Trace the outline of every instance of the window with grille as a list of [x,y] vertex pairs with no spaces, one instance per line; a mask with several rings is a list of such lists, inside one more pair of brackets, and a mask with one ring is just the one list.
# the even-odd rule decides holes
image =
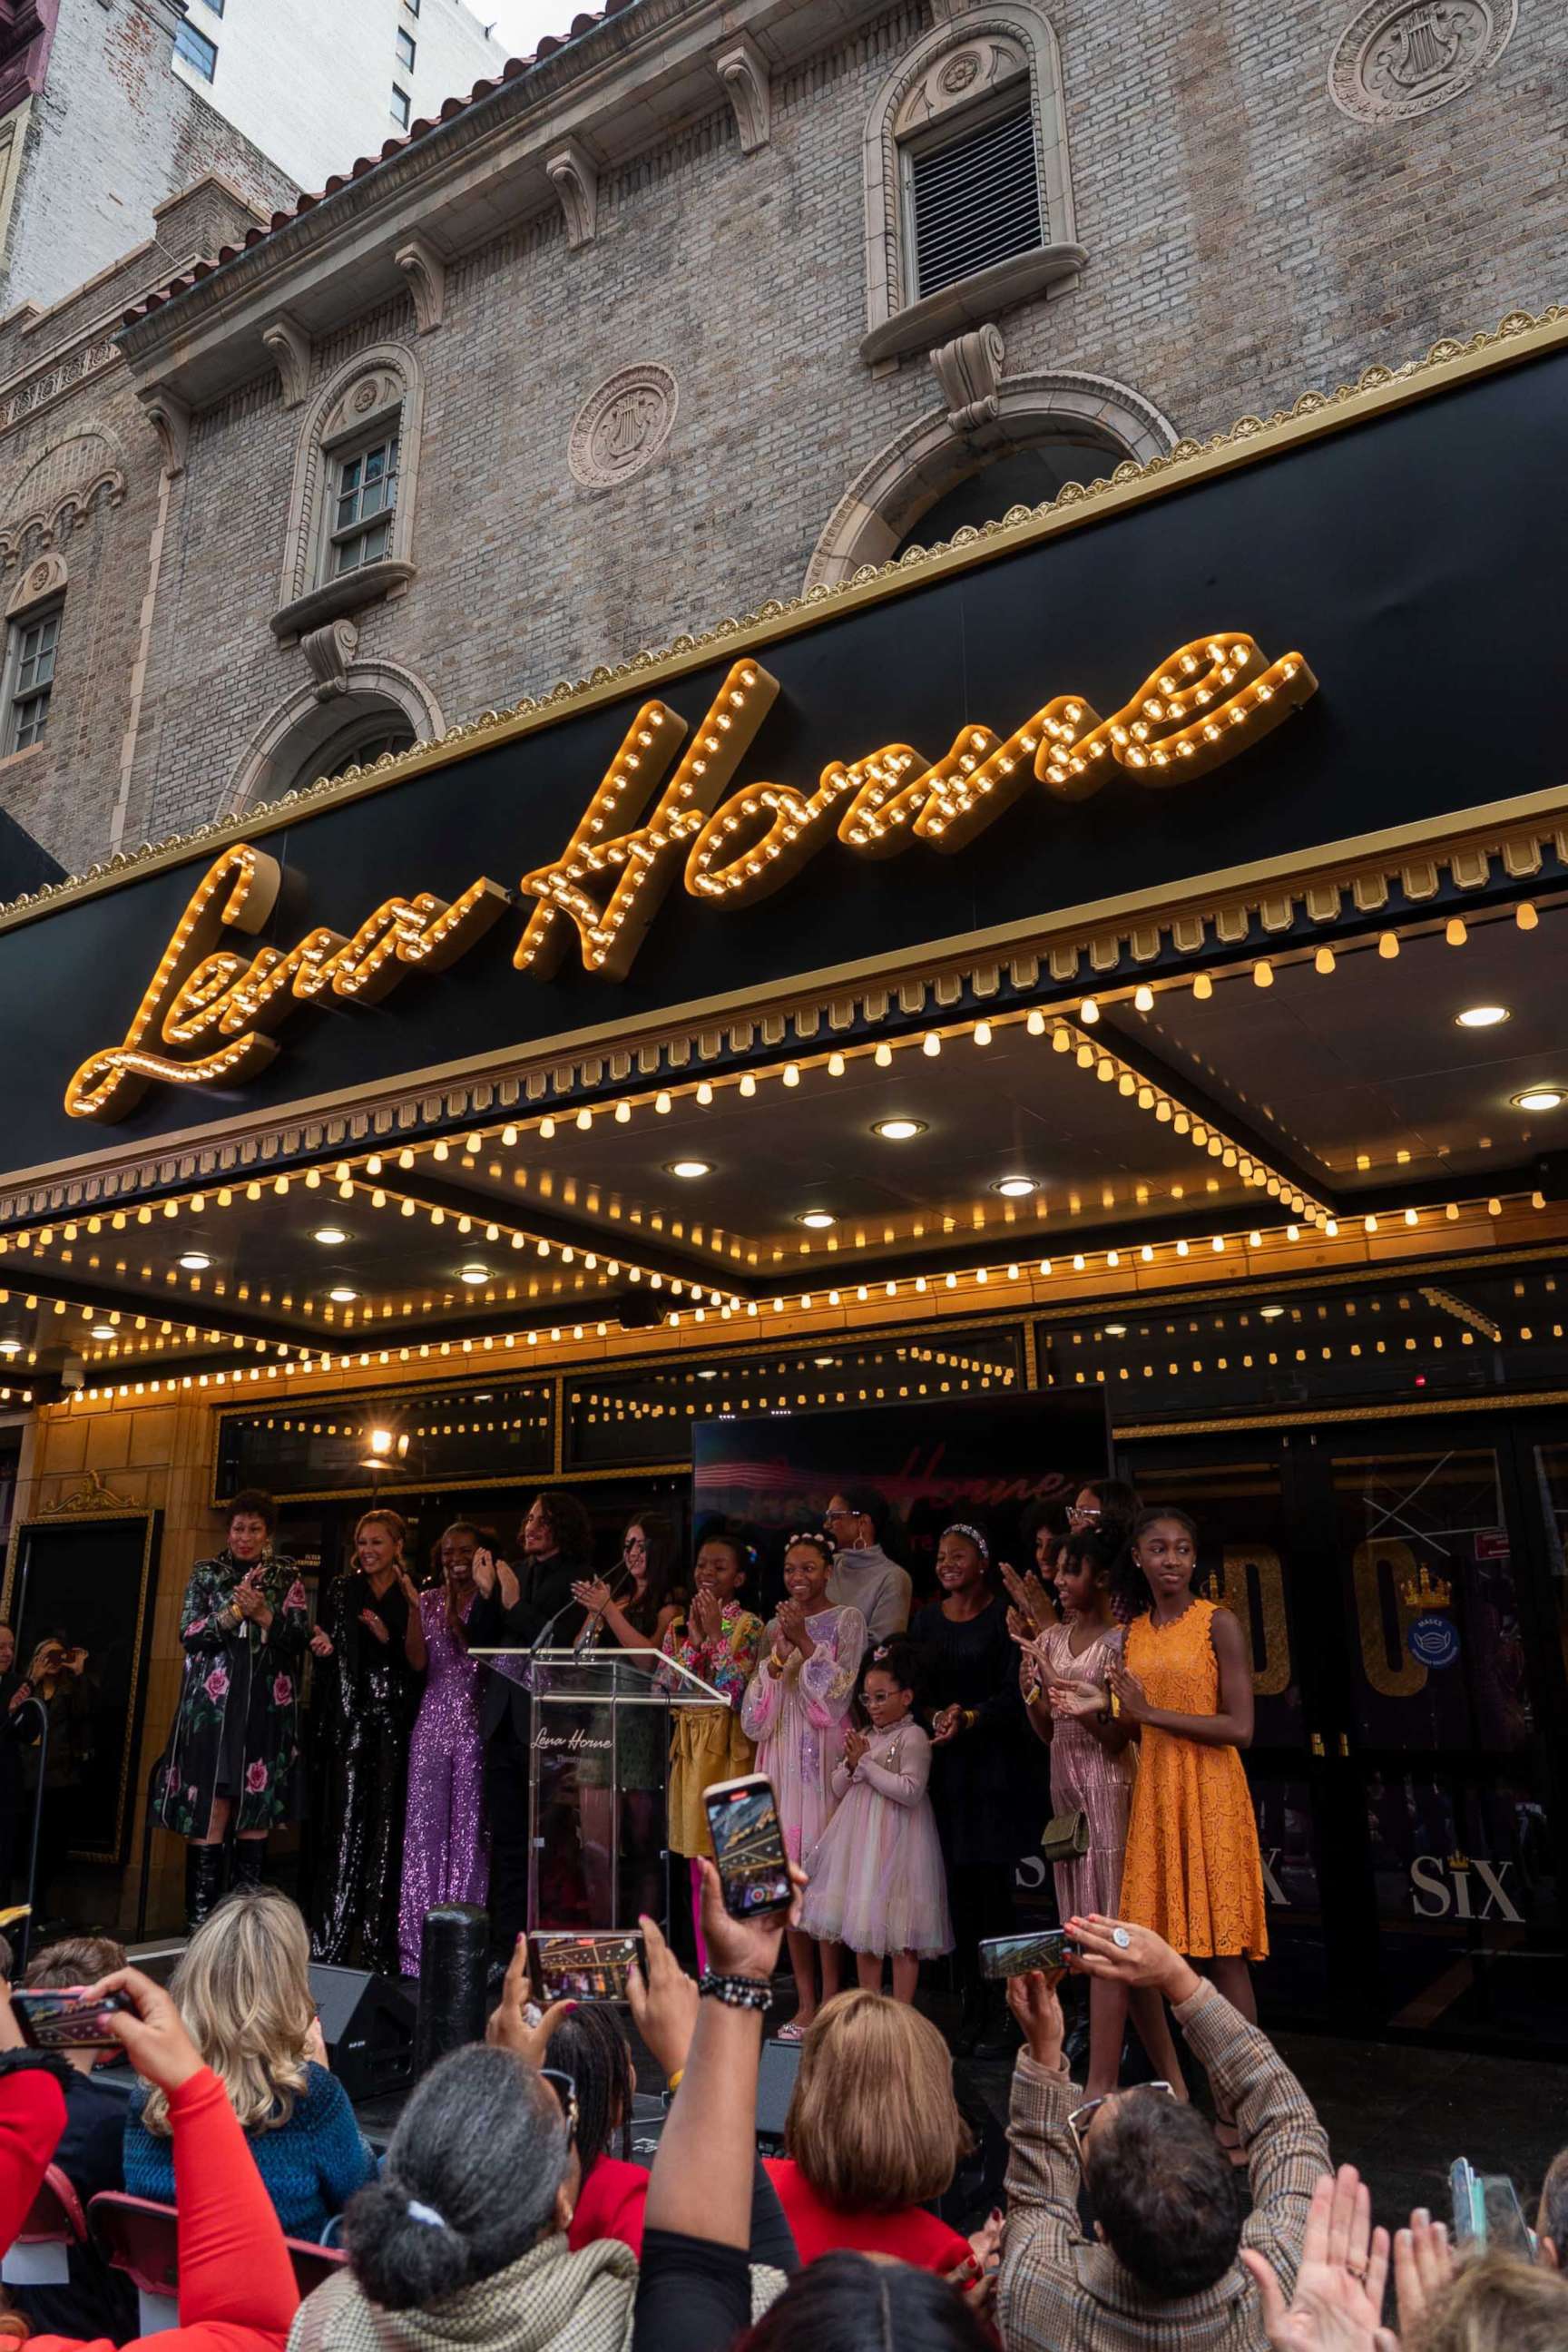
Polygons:
[[396,431],[391,431],[371,445],[337,457],[328,568],[328,577],[338,577],[391,555],[399,447]]
[[905,161],[915,284],[910,299],[918,299],[1041,244],[1042,232],[1036,142],[1031,102],[1026,96],[938,143],[907,149]]
[[183,58],[199,74],[210,82],[214,80],[218,54],[216,45],[187,20],[182,20],[175,31],[174,44],[174,54]]
[[11,649],[12,669],[4,748],[8,751],[20,751],[39,740],[45,732],[49,709],[62,608],[58,606],[13,627]]

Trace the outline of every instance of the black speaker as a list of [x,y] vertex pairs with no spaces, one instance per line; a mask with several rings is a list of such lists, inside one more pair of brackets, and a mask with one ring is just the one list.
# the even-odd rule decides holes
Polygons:
[[416,2001],[397,1980],[365,1970],[312,1963],[310,1969],[310,1990],[317,2004],[331,2069],[353,2104],[407,2087],[413,2082]]

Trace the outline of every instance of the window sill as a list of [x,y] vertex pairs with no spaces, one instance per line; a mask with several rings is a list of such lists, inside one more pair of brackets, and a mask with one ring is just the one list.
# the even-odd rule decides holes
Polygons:
[[368,564],[332,580],[283,606],[272,615],[269,626],[280,642],[301,636],[336,618],[375,601],[403,593],[416,575],[416,566],[407,561],[389,559]]
[[900,310],[863,337],[858,348],[861,360],[871,365],[915,351],[929,350],[968,328],[991,320],[1001,311],[1076,278],[1089,258],[1084,249],[1077,245],[1055,245],[1034,248],[956,281]]
[[47,747],[47,730],[45,736],[26,746],[0,754],[0,771],[12,771],[18,764],[42,754]]

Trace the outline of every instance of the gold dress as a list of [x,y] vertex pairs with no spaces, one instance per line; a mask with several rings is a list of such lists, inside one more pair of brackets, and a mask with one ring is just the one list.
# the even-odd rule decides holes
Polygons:
[[[1240,1753],[1234,1746],[1214,1747],[1143,1724],[1127,1840],[1120,1910],[1124,1920],[1153,1928],[1177,1951],[1189,1957],[1266,1957],[1268,1948],[1261,1862],[1254,1811]],[[1142,1614],[1127,1629],[1123,1658],[1153,1707],[1174,1713],[1206,1716],[1219,1712],[1219,1669],[1212,1641],[1213,1603],[1194,1598],[1180,1617],[1162,1626]]]
[[663,1652],[726,1696],[724,1706],[683,1705],[674,1709],[667,1810],[668,1850],[691,1858],[713,1853],[702,1798],[707,1788],[752,1771],[755,1749],[742,1727],[740,1711],[748,1684],[756,1666],[763,1632],[761,1621],[732,1600],[723,1604],[720,1634],[711,1644],[692,1639],[684,1617],[676,1619],[666,1634]]

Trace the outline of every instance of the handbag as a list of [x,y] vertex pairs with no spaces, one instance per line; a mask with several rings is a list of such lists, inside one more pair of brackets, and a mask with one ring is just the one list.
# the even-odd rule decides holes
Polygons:
[[1084,1857],[1089,1853],[1090,1841],[1087,1811],[1080,1808],[1055,1814],[1048,1822],[1041,1838],[1041,1848],[1047,1861],[1052,1864],[1066,1864]]

